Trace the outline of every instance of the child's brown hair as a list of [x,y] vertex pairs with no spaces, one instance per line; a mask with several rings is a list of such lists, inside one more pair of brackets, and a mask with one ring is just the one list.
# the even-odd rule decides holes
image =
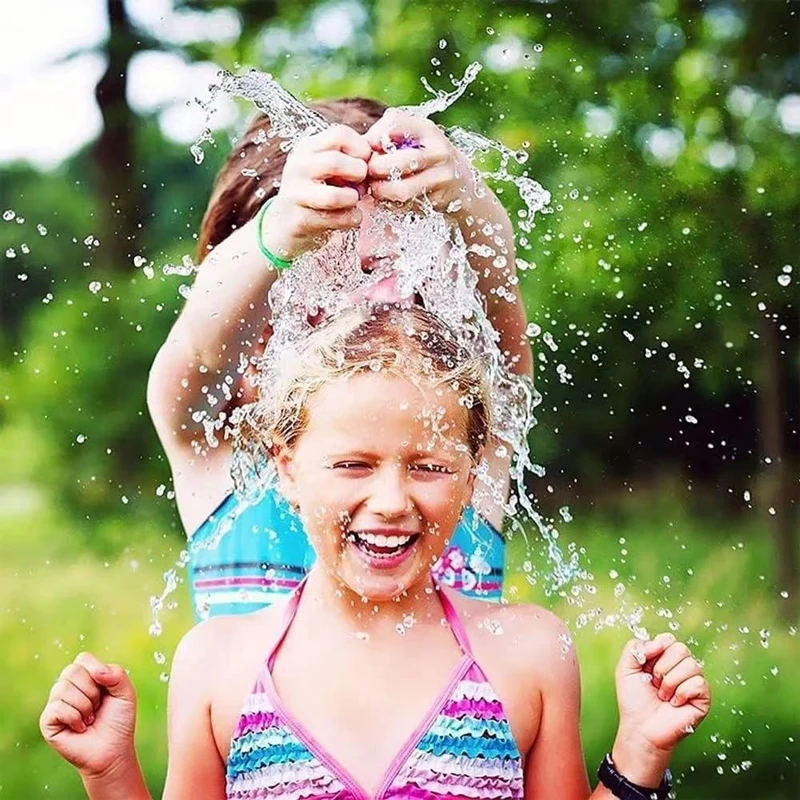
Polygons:
[[[260,114],[252,122],[236,144],[217,176],[199,232],[198,258],[201,262],[211,249],[223,241],[235,230],[241,227],[254,217],[263,203],[277,192],[288,154],[281,147],[283,140],[277,137],[269,137],[270,123],[266,115]],[[370,99],[354,97],[315,102],[309,107],[333,124],[345,124],[363,135],[387,110],[386,104]]]

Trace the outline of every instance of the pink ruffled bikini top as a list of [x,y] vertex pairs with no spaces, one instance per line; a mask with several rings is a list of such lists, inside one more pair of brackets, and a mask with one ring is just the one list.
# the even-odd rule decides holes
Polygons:
[[300,585],[289,600],[282,629],[246,701],[233,736],[227,766],[227,798],[238,800],[333,800],[457,800],[515,800],[523,798],[523,762],[500,700],[473,655],[462,623],[446,594],[436,587],[447,621],[464,655],[435,703],[388,768],[373,799],[282,704],[271,675],[277,652],[296,614],[304,584]]

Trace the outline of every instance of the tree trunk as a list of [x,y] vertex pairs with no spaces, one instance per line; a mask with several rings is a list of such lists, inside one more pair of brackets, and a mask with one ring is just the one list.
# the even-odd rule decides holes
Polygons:
[[138,252],[138,237],[142,215],[140,185],[137,179],[135,141],[136,118],[127,101],[127,73],[131,59],[138,49],[136,33],[126,13],[123,0],[105,0],[110,24],[110,33],[106,44],[107,68],[96,87],[95,94],[103,119],[103,129],[94,146],[96,177],[104,217],[102,251],[106,253],[108,267],[120,271],[130,264],[132,256]]

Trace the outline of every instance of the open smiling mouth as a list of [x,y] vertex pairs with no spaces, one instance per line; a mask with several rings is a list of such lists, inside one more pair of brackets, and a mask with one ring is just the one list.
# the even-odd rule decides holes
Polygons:
[[370,558],[390,560],[394,559],[408,551],[419,538],[420,534],[398,535],[392,535],[388,536],[366,532],[356,531],[349,531],[346,539],[351,542],[363,553]]

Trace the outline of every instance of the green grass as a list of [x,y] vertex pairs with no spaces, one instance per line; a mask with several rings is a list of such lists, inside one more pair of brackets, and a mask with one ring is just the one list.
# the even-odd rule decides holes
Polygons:
[[[582,515],[561,530],[561,542],[577,541],[586,551],[581,563],[593,573],[596,592],[547,598],[539,575],[531,586],[522,567],[512,567],[507,581],[511,596],[544,603],[569,621],[581,656],[583,691],[583,736],[591,768],[610,745],[616,725],[612,675],[617,656],[628,634],[623,624],[595,628],[595,619],[579,626],[579,616],[597,607],[606,615],[619,610],[613,586],[623,582],[625,609],[644,608],[643,623],[652,634],[672,623],[705,662],[715,692],[713,715],[679,750],[675,763],[681,800],[756,798],[763,800],[787,800],[798,796],[798,721],[800,717],[800,679],[797,671],[798,639],[778,617],[779,594],[771,589],[770,549],[763,529],[743,522],[734,528],[657,509],[621,516],[618,520]],[[3,644],[0,683],[6,689],[0,723],[0,798],[82,798],[80,780],[40,739],[37,720],[49,688],[63,666],[84,648],[128,667],[139,691],[138,748],[153,792],[160,791],[166,756],[165,717],[166,689],[153,653],[161,651],[170,659],[178,639],[191,623],[186,585],[178,588],[179,607],[166,613],[163,636],[149,636],[149,597],[163,591],[163,573],[175,564],[181,543],[143,526],[126,528],[124,517],[114,523],[130,544],[120,556],[108,562],[86,553],[86,531],[72,528],[32,495],[26,502],[2,504],[11,511],[0,517],[0,636]],[[512,564],[521,565],[527,556],[520,540],[512,543]],[[762,644],[761,629],[770,631],[766,649]]]

